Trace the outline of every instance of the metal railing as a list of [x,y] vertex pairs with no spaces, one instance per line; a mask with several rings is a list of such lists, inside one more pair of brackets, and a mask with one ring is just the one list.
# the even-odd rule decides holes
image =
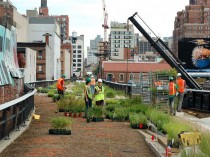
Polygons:
[[7,139],[9,138],[9,135],[12,131],[19,130],[19,127],[24,126],[26,121],[27,121],[34,108],[34,94],[38,91],[30,86],[31,85],[25,84],[24,89],[26,94],[23,96],[14,100],[5,103],[0,105],[0,140],[4,138]]
[[125,92],[127,95],[131,95],[132,93],[132,88],[130,87],[133,87],[129,84],[125,84],[117,83],[109,81],[107,81],[103,80],[103,83],[108,86],[116,90],[120,90]]
[[182,106],[183,108],[196,110],[204,112],[210,112],[210,90],[198,90],[188,89],[185,95],[184,94],[184,98]]

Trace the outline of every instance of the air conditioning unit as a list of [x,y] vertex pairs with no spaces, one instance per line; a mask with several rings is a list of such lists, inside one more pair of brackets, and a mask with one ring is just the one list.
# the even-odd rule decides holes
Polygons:
[[38,59],[42,59],[42,56],[38,56]]

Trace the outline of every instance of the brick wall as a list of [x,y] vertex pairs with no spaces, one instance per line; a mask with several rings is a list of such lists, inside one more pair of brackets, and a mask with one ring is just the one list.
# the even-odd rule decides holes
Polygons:
[[0,86],[0,104],[2,104],[6,102],[10,101],[22,96],[24,93],[24,86],[23,79],[14,79],[14,86],[10,84],[8,85]]

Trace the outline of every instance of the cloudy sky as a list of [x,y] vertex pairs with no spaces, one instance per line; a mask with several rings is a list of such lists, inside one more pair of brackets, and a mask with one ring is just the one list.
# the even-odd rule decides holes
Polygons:
[[[137,11],[141,17],[155,33],[159,36],[163,37],[168,36],[172,36],[172,32],[174,25],[174,20],[177,12],[185,9],[185,6],[189,4],[189,0],[105,0],[106,5],[106,9],[108,13],[108,24],[110,24],[110,21],[116,21],[125,23],[128,17],[132,15]],[[103,30],[102,25],[103,21],[103,17],[102,0],[48,0],[47,5],[48,3],[49,13],[51,15],[69,15],[70,21],[70,35],[72,31],[76,31],[78,35],[85,34],[85,46],[89,46],[89,40],[95,38],[97,34],[101,35],[103,38]],[[21,14],[25,14],[27,9],[31,9],[38,8],[41,4],[41,0],[25,0],[27,1],[19,0],[10,0],[17,9]],[[135,33],[138,33],[137,29]]]

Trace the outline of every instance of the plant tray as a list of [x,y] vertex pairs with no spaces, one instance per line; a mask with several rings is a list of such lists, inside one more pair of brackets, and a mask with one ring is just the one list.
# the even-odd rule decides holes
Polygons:
[[71,130],[63,129],[49,129],[49,134],[58,135],[71,135]]
[[134,129],[146,129],[149,127],[146,125],[142,125],[142,127],[140,128],[139,124],[134,124],[130,126]]
[[103,117],[99,117],[97,118],[93,117],[92,121],[95,122],[99,122],[104,121],[104,118]]
[[59,112],[65,112],[65,110],[63,109],[59,109]]

